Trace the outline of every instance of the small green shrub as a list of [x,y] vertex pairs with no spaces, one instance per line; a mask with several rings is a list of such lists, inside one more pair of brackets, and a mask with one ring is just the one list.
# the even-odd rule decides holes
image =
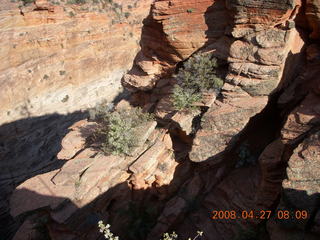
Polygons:
[[178,85],[176,85],[173,90],[172,96],[172,100],[174,108],[177,110],[189,109],[193,109],[194,108],[193,103],[194,103],[201,100],[201,94],[197,93],[194,91],[190,89],[184,89]]
[[193,11],[193,9],[187,9],[188,14],[189,13],[192,13]]
[[49,77],[46,73],[43,77],[44,81],[45,80],[49,79]]
[[86,0],[68,0],[67,4],[85,4],[86,2]]
[[223,80],[217,76],[216,68],[218,67],[217,60],[218,59],[212,58],[211,54],[196,54],[188,59],[184,64],[184,69],[180,70],[176,77],[179,85],[186,89],[192,89],[197,92],[205,90],[212,89],[220,90],[223,84]]
[[34,0],[22,0],[23,4],[26,5],[34,2]]
[[67,74],[66,73],[66,71],[62,70],[59,71],[60,76]]
[[219,92],[223,84],[223,80],[217,75],[219,75],[216,70],[218,66],[217,59],[213,58],[211,54],[196,54],[188,59],[184,64],[184,68],[180,70],[176,76],[178,86],[175,86],[173,93],[173,104],[178,111],[185,108],[190,108],[194,102],[201,100],[201,93],[206,90],[213,89]]
[[129,18],[130,14],[129,12],[125,12],[124,14],[125,18]]
[[101,150],[107,154],[120,155],[129,155],[133,149],[136,145],[137,139],[137,134],[136,129],[140,126],[153,119],[153,115],[148,113],[144,113],[141,108],[134,108],[129,110],[122,110],[111,112],[106,112],[98,114],[99,127],[96,133],[102,141]]
[[69,99],[69,95],[65,95],[65,97],[60,101],[64,103],[68,101]]

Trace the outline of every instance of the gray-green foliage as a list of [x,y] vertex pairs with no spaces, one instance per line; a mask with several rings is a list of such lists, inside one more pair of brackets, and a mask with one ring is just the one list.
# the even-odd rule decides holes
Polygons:
[[178,83],[175,87],[173,91],[173,103],[176,109],[180,110],[184,108],[190,108],[194,102],[201,100],[201,92],[212,89],[219,91],[223,85],[223,81],[218,75],[217,70],[218,66],[217,59],[213,58],[211,54],[196,54],[188,59],[184,64],[184,68],[179,71],[176,77]]
[[184,69],[180,70],[176,77],[179,85],[185,89],[192,89],[197,92],[210,89],[215,89],[219,90],[223,84],[223,80],[217,76],[216,70],[218,66],[217,59],[213,58],[211,54],[196,54],[188,59],[184,64]]
[[178,85],[177,84],[174,88],[172,96],[174,108],[178,110],[189,109],[193,108],[192,104],[200,100],[201,100],[201,94],[200,94],[196,92],[191,89],[184,89]]
[[30,3],[34,2],[34,0],[22,0],[23,4],[26,5]]
[[85,4],[86,2],[86,0],[68,0],[67,3],[68,4]]
[[137,127],[141,126],[147,122],[152,120],[153,118],[152,114],[142,112],[142,108],[135,108],[131,109],[109,112],[101,113],[98,117],[99,127],[96,133],[102,140],[101,148],[103,152],[107,154],[120,155],[129,155],[133,149],[136,145],[137,139]]

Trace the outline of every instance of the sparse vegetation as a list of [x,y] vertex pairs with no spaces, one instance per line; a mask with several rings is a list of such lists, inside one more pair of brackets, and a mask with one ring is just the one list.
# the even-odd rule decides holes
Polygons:
[[23,4],[26,5],[34,2],[34,0],[22,0]]
[[69,15],[70,17],[74,17],[75,15],[75,13],[71,11],[70,10]]
[[129,12],[125,12],[124,14],[125,18],[129,18],[130,14]]
[[181,87],[178,85],[177,84],[174,88],[173,92],[172,97],[174,108],[178,110],[189,109],[193,109],[194,107],[192,104],[200,100],[201,100],[201,94],[197,93],[191,89],[185,89]]
[[[99,221],[98,224],[99,231],[104,235],[105,239],[112,240],[119,240],[119,237],[114,235],[110,230],[110,227],[112,227],[108,224],[105,225],[103,222],[104,221]],[[160,240],[177,240],[179,235],[174,232],[170,233],[172,234],[166,233],[163,234],[163,238]],[[201,231],[197,231],[197,235],[193,238],[192,239],[192,240],[196,240],[197,239],[203,235],[203,232]],[[188,240],[191,240],[191,238],[188,238]]]
[[192,13],[193,11],[193,9],[187,9],[188,14],[189,13]]
[[216,70],[218,66],[217,59],[212,58],[211,54],[197,54],[189,58],[189,60],[184,63],[184,68],[180,70],[176,76],[178,83],[174,88],[172,96],[173,103],[174,107],[178,110],[192,108],[192,104],[197,101],[201,100],[201,93],[206,90],[213,89],[219,92],[223,85],[223,81],[218,75]]
[[86,2],[86,0],[68,0],[67,3],[68,4],[85,4]]
[[46,73],[43,77],[44,81],[45,80],[49,79],[49,77]]
[[69,95],[65,95],[65,97],[60,101],[64,103],[68,101],[69,99]]
[[99,122],[99,127],[96,133],[97,137],[102,140],[101,150],[106,154],[123,155],[129,155],[132,151],[137,141],[137,127],[141,126],[147,122],[153,120],[153,115],[148,113],[144,113],[141,108],[135,108],[128,110],[122,110],[110,112],[110,111],[101,112],[96,114],[97,121]]
[[60,76],[67,74],[66,73],[66,71],[62,70],[59,71]]

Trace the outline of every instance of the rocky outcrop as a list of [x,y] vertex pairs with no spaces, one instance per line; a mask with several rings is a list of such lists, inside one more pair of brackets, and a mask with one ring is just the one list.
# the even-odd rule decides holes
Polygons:
[[320,5],[319,1],[315,0],[307,0],[306,3],[306,16],[310,27],[312,32],[311,33],[309,36],[311,39],[318,40],[320,37],[320,24],[319,26],[320,20]]
[[[154,187],[157,194],[163,198],[172,190],[169,189],[163,190],[162,187],[168,185],[172,180],[178,164],[174,159],[171,139],[167,131],[155,129],[155,121],[143,126],[139,131],[141,134],[137,141],[142,143],[137,148],[135,156],[107,156],[102,153],[96,147],[88,147],[85,140],[92,135],[96,128],[96,123],[82,120],[70,127],[70,132],[66,135],[62,141],[62,149],[58,154],[62,161],[66,161],[60,169],[37,175],[20,184],[14,191],[10,199],[10,204],[11,214],[14,218],[27,212],[32,212],[36,213],[45,208],[50,211],[50,219],[56,224],[66,224],[73,214],[93,201],[103,194],[119,184],[126,183],[127,188],[133,191],[143,190]],[[26,227],[24,224],[16,234],[14,239],[21,239],[22,236],[33,234],[33,229],[27,227],[35,221],[29,220],[25,222],[30,224]],[[110,196],[111,193],[106,197],[114,199],[118,198],[117,192]],[[58,233],[52,228],[50,234],[52,238]],[[72,237],[73,231],[69,229],[69,232]]]
[[68,113],[91,107],[105,99],[110,101],[120,93],[122,88],[120,82],[121,77],[131,66],[134,58],[139,49],[139,43],[141,32],[142,20],[148,15],[151,1],[113,1],[102,5],[89,2],[85,4],[70,4],[58,1],[59,5],[54,1],[38,0],[33,3],[19,6],[15,1],[5,0],[0,3],[1,27],[1,58],[3,63],[0,68],[0,75],[1,89],[0,96],[2,114],[0,124],[19,119],[53,113]]
[[204,115],[202,119],[201,128],[197,133],[192,150],[190,153],[190,160],[197,162],[205,161],[218,155],[224,151],[227,146],[230,146],[232,140],[245,126],[248,122],[250,118],[260,112],[265,106],[267,102],[267,97],[252,97],[240,88],[227,84],[226,83],[222,91],[222,96],[226,97],[221,100],[216,100],[214,104]]
[[[228,23],[228,15],[223,1],[203,0],[197,1],[174,0],[176,1],[157,1],[153,4],[149,18],[145,21],[141,43],[142,47],[141,51],[136,57],[134,67],[124,77],[122,82],[126,88],[133,90],[149,90],[153,88],[159,79],[172,73],[177,63],[184,60],[197,50],[215,41],[220,37],[224,35],[225,29]],[[222,23],[221,19],[225,19]]]
[[[281,198],[276,210],[283,209],[287,209],[294,213],[299,210],[303,210],[307,212],[307,216],[303,219],[296,219],[294,216],[285,222],[279,222],[274,218],[269,221],[267,226],[271,237],[274,239],[278,239],[282,238],[286,239],[303,235],[309,239],[317,239],[319,220],[316,216],[318,212],[318,205],[320,193],[318,176],[319,146],[319,130],[320,126],[319,103],[319,89],[318,64],[313,61],[308,64],[307,71],[304,76],[308,79],[307,93],[298,106],[294,108],[288,116],[287,120],[281,132],[281,139],[283,144],[291,147],[291,151],[287,157],[284,151],[283,155],[287,158],[286,177],[282,182]],[[294,95],[290,95],[292,100]]]
[[[198,230],[205,232],[203,239],[229,240],[234,238],[245,239],[318,239],[320,232],[319,193],[319,105],[320,100],[319,75],[319,46],[310,41],[317,40],[319,27],[317,1],[269,1],[229,0],[204,1],[159,0],[152,3],[150,15],[144,20],[141,39],[141,50],[136,54],[133,67],[122,79],[123,85],[132,92],[128,99],[131,103],[155,114],[157,122],[152,121],[139,128],[138,146],[128,157],[105,156],[96,149],[96,145],[88,146],[88,137],[96,128],[97,124],[87,120],[78,121],[62,133],[64,139],[54,138],[62,146],[52,159],[60,165],[36,174],[17,186],[10,199],[11,214],[23,222],[14,239],[20,239],[25,235],[34,236],[34,221],[44,214],[44,227],[52,239],[99,239],[96,222],[102,219],[112,225],[112,230],[123,239],[159,239],[164,232],[176,230],[181,238],[189,238]],[[195,52],[209,52],[225,64],[218,67],[221,72],[225,73],[224,84],[220,92],[206,92],[200,102],[194,104],[200,108],[194,111],[178,111],[173,108],[170,94],[176,81],[172,73],[181,67],[182,62]],[[59,7],[37,0],[35,5],[20,8],[25,17],[38,11],[54,12]],[[292,217],[287,222],[277,219],[277,210],[307,210],[308,218],[299,220]],[[36,144],[35,149],[28,151],[26,157],[37,155],[36,149],[47,147],[50,141],[38,142],[34,140],[38,136],[35,125],[31,125],[32,139]],[[240,214],[244,211],[259,213],[263,210],[273,211],[269,218],[250,217],[246,219]],[[236,211],[237,219],[227,219],[225,215],[212,220],[212,210],[223,211]],[[124,26],[129,18],[120,16],[114,24]],[[122,100],[115,109],[131,107],[126,101]],[[79,27],[88,24],[75,21],[73,27]],[[132,55],[125,53],[125,65]],[[306,31],[303,21],[309,24],[310,32]],[[10,173],[4,171],[5,180],[10,179]],[[97,13],[93,10],[90,14],[102,16],[107,13]],[[20,132],[12,126],[6,132],[12,131]],[[18,163],[23,163],[24,156],[19,156]],[[37,161],[24,165],[31,168]],[[79,14],[80,10],[74,5],[74,12]],[[110,9],[117,15],[123,11]],[[122,46],[131,46],[130,41]],[[5,148],[10,148],[11,139]],[[16,155],[6,154],[6,158]]]
[[[231,31],[232,36],[236,39],[224,43],[229,44],[230,48],[228,54],[224,56],[219,51],[219,47],[216,42],[210,46],[217,49],[216,57],[224,57],[230,63],[227,75],[225,79],[226,83],[222,90],[220,99],[216,101],[214,106],[204,115],[202,127],[195,139],[195,143],[190,154],[190,159],[197,162],[207,160],[208,158],[216,155],[232,144],[231,140],[245,127],[249,119],[261,111],[266,105],[268,99],[268,95],[277,90],[289,80],[291,76],[284,72],[284,65],[289,55],[294,55],[299,53],[304,45],[304,41],[300,37],[296,29],[288,25],[291,20],[298,12],[293,9],[297,9],[301,6],[296,3],[292,5],[286,2],[276,5],[272,2],[257,2],[245,1],[241,2],[233,1],[228,1],[229,9],[234,12],[234,25]],[[289,63],[293,66],[299,64],[301,57],[295,56]],[[268,16],[272,15],[272,19],[266,16],[265,12],[268,12]],[[283,27],[275,26],[283,23]],[[259,8],[258,13],[253,10]]]

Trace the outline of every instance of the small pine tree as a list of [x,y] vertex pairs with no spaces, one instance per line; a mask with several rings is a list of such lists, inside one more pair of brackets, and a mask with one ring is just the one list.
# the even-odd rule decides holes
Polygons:
[[188,59],[184,64],[184,68],[180,70],[176,76],[177,82],[178,83],[174,88],[172,98],[174,107],[178,110],[191,107],[193,103],[201,99],[201,92],[212,89],[219,91],[223,85],[223,81],[218,75],[216,70],[218,66],[217,59],[212,57],[212,55],[208,54],[196,54]]

